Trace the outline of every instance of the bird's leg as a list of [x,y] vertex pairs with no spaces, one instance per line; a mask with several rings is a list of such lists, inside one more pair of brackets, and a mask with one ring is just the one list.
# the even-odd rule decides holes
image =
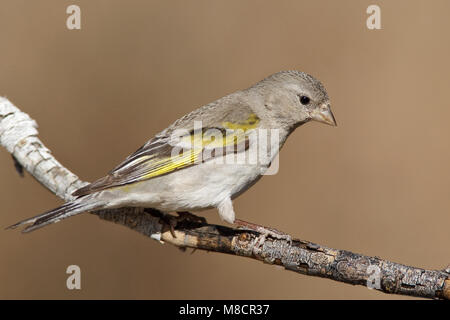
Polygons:
[[260,242],[262,243],[265,239],[268,235],[269,236],[276,239],[285,240],[289,242],[291,244],[292,240],[291,236],[287,234],[272,228],[266,227],[253,223],[245,221],[239,219],[235,219],[234,224],[243,229],[252,230],[250,231],[255,231],[263,235],[263,237]]
[[163,226],[164,230],[164,226],[168,227],[171,234],[173,238],[176,238],[175,232],[174,228],[175,228],[177,224],[176,217],[167,213],[159,211],[154,209],[148,208],[147,207],[144,211],[149,213],[155,216],[159,217],[159,221]]
[[170,214],[154,209],[150,208],[145,208],[144,211],[154,216],[159,217],[160,221],[164,226],[168,227],[171,234],[176,239],[175,228],[180,222],[184,222],[196,224],[207,224],[206,218],[197,216],[189,212],[184,211],[180,212],[177,212],[178,216],[174,216]]
[[185,223],[192,224],[198,224],[202,225],[207,224],[207,222],[206,218],[198,216],[186,211],[180,211],[182,212],[177,212],[178,216],[176,217],[172,215],[168,214],[167,213],[163,219],[162,219],[165,224],[169,227],[171,234],[174,238],[176,238],[175,231],[175,227],[180,223],[187,222]]
[[176,213],[178,214],[177,221],[180,222],[184,221],[191,222],[201,224],[207,224],[207,222],[206,218],[198,216],[189,212],[185,211],[180,211]]

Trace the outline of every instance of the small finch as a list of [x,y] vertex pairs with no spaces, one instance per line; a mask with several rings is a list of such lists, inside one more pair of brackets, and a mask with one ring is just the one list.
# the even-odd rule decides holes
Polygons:
[[[244,90],[235,92],[197,109],[177,120],[128,157],[104,177],[73,192],[76,198],[57,208],[10,226],[11,229],[21,225],[30,224],[22,232],[29,232],[44,226],[87,211],[123,207],[141,207],[157,209],[164,213],[194,211],[211,208],[217,208],[220,217],[225,221],[232,224],[238,223],[231,201],[244,192],[256,182],[266,171],[289,135],[298,127],[312,120],[336,126],[335,120],[330,108],[330,102],[324,87],[318,80],[305,73],[297,71],[283,71],[272,75]],[[272,135],[272,139],[261,139],[268,132]],[[266,148],[260,148],[263,143],[267,144]],[[236,161],[240,156],[242,161]]]

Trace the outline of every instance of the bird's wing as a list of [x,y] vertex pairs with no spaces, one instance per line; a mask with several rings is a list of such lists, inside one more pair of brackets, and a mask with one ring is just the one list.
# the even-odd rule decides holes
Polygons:
[[[201,163],[222,155],[230,151],[236,153],[249,149],[248,133],[257,127],[260,120],[247,105],[235,105],[231,108],[222,107],[221,117],[209,118],[211,112],[205,114],[203,110],[207,105],[178,120],[172,125],[149,141],[127,158],[104,177],[90,184],[75,191],[73,196],[82,196],[111,188],[139,182],[157,177]],[[207,128],[203,127],[198,131],[193,122],[202,120],[206,119]],[[176,131],[180,129],[184,131]]]

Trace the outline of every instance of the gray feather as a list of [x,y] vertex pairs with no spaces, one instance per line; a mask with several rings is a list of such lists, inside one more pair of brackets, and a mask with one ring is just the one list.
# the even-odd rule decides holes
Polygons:
[[25,228],[22,232],[26,233],[40,228],[49,224],[51,224],[80,213],[82,213],[90,210],[99,209],[103,207],[104,203],[96,200],[92,197],[83,197],[67,203],[59,207],[43,213],[34,217],[27,219],[21,221],[6,228],[7,229],[13,229],[23,225],[32,224]]

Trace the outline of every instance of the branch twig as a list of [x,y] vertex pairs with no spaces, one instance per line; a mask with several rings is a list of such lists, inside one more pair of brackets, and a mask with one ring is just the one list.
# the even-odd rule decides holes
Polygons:
[[[428,270],[407,266],[377,258],[362,255],[343,250],[333,249],[307,241],[295,239],[291,242],[262,235],[256,232],[209,224],[190,219],[180,220],[174,228],[174,235],[161,218],[161,213],[153,209],[137,208],[112,209],[93,212],[102,219],[123,225],[156,240],[169,243],[181,248],[192,248],[236,255],[256,259],[266,263],[280,265],[286,269],[303,274],[322,277],[355,285],[363,285],[388,293],[428,298],[450,299],[450,268],[443,270]],[[0,144],[13,155],[15,168],[20,172],[23,167],[44,186],[64,200],[72,200],[71,193],[85,184],[75,175],[60,164],[38,138],[37,123],[5,98],[0,98]]]

